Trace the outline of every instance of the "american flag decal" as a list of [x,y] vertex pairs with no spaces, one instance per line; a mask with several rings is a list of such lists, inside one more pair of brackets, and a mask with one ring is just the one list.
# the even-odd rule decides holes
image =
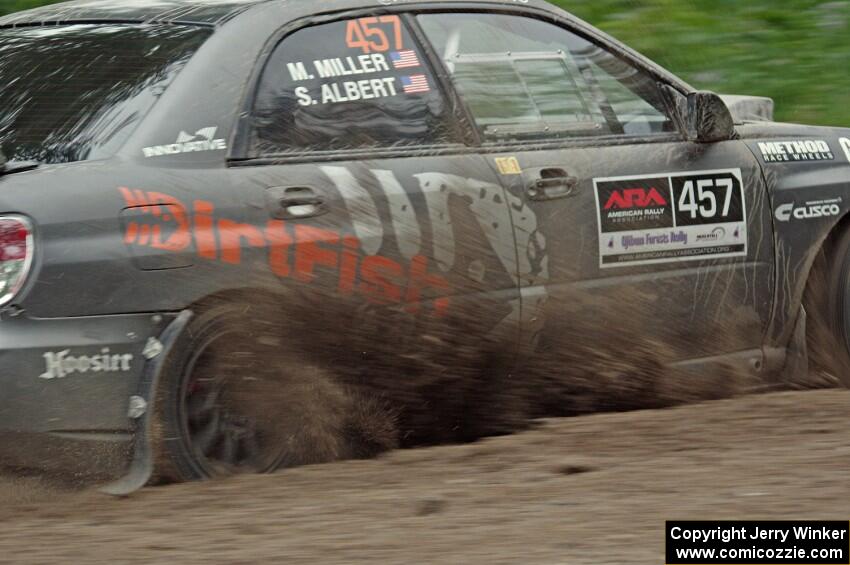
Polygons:
[[410,94],[430,92],[430,88],[427,77],[421,74],[419,75],[405,76],[401,77],[403,87],[405,94]]
[[416,67],[420,66],[420,62],[415,51],[411,50],[404,50],[390,53],[390,58],[395,69],[398,69]]

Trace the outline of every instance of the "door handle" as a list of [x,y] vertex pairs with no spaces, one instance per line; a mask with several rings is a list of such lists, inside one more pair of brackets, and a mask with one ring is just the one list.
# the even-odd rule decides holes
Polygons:
[[531,200],[540,201],[569,197],[575,194],[578,184],[578,179],[562,169],[554,168],[540,169],[539,178],[533,179],[528,188],[528,195]]
[[319,216],[328,211],[325,199],[310,187],[300,186],[293,187],[276,187],[268,188],[265,193],[266,208],[274,219],[300,219]]

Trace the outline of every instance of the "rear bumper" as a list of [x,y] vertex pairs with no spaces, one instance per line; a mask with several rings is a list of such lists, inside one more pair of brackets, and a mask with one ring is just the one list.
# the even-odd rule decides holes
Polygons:
[[24,316],[0,319],[0,465],[110,476],[124,472],[132,455],[135,422],[130,413],[131,398],[140,394],[146,369],[162,350],[159,338],[175,316],[159,314],[140,314],[113,316],[61,319],[32,319]]

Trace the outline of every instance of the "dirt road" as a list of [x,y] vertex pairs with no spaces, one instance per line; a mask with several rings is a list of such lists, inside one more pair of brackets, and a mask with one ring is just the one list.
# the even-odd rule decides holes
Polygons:
[[90,492],[66,492],[32,480],[6,479],[0,490],[0,562],[93,562],[234,563],[271,562],[302,563],[447,563],[598,564],[662,563],[664,519],[808,518],[845,520],[850,518],[850,391],[822,391],[758,396],[671,409],[546,421],[534,431],[468,445],[394,452],[378,460],[339,463],[291,470],[273,476],[240,478],[222,482],[147,489],[129,499],[113,499]]

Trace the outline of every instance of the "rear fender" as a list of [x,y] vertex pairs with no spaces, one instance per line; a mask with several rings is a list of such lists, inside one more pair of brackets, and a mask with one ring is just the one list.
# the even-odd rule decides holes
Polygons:
[[164,366],[180,336],[194,316],[192,310],[184,310],[163,332],[159,339],[158,351],[151,351],[140,380],[138,394],[131,399],[131,417],[134,417],[134,425],[133,456],[126,474],[121,478],[101,488],[102,492],[116,496],[127,496],[142,488],[151,480],[154,471],[153,428],[155,421],[155,405],[158,387]]

